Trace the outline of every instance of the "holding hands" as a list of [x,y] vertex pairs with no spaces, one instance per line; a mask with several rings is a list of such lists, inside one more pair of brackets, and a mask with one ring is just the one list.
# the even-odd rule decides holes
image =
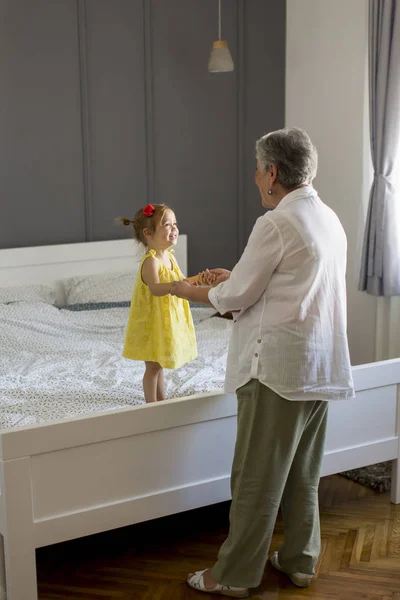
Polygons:
[[184,281],[192,285],[197,286],[204,286],[213,287],[229,279],[230,275],[230,271],[222,268],[219,268],[211,270],[207,269],[201,272],[197,275],[186,279]]
[[231,272],[225,269],[219,268],[210,270],[208,269],[193,277],[188,278],[183,281],[176,281],[172,282],[171,287],[170,294],[183,299],[209,304],[207,287],[214,287],[229,279]]
[[200,285],[205,285],[213,287],[229,279],[231,273],[229,270],[221,268],[218,268],[210,270],[207,269],[199,274]]

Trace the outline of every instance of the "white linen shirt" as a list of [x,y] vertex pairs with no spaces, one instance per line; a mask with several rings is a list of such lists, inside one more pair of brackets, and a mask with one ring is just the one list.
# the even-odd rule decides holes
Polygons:
[[354,392],[346,329],[346,285],[345,280],[347,245],[346,235],[336,214],[322,202],[311,185],[288,193],[275,209],[260,217],[256,222],[243,255],[233,270],[230,279],[209,290],[209,300],[220,313],[233,312],[235,316],[228,355],[225,388],[226,392],[234,392],[254,377],[287,400],[324,400],[353,398]]

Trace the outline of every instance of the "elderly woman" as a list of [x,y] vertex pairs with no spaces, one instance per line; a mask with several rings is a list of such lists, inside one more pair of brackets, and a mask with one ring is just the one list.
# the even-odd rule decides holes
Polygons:
[[231,480],[232,498],[229,535],[221,548],[214,568],[188,575],[188,585],[200,591],[240,598],[247,597],[250,588],[257,587],[262,579],[278,509],[281,504],[284,523],[284,543],[271,558],[272,565],[284,573],[299,587],[307,587],[312,581],[320,549],[318,489],[324,446],[329,400],[353,398],[354,394],[346,331],[346,236],[337,215],[322,202],[311,184],[317,171],[317,152],[307,134],[299,129],[284,129],[264,135],[256,144],[257,170],[254,178],[260,192],[263,206],[271,210],[257,220],[243,255],[231,273],[223,269],[216,269],[217,286],[197,288],[183,282],[176,282],[171,293],[189,300],[211,304],[222,314],[231,311],[235,316],[227,363],[226,392],[236,392],[238,400],[238,428]]

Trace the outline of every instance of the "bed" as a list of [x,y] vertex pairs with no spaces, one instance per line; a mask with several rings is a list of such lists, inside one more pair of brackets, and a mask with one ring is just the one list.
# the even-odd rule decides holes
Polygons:
[[[84,380],[73,388],[71,370],[84,362],[79,353],[64,379],[63,396],[33,381],[28,402],[19,403],[18,381],[4,382],[4,361],[8,360],[7,348],[0,355],[3,371],[0,443],[0,598],[10,600],[37,600],[35,553],[36,548],[230,499],[229,479],[236,429],[236,398],[221,391],[226,347],[230,326],[229,321],[199,310],[195,317],[201,358],[196,368],[168,381],[171,399],[155,405],[143,405],[138,385],[141,373],[136,372],[135,387],[122,390],[126,382],[126,372],[118,370],[110,351],[117,353],[119,341],[113,337],[117,327],[120,341],[127,307],[118,306],[92,311],[73,311],[19,301],[0,308],[1,327],[8,329],[15,322],[25,329],[32,316],[59,342],[69,343],[60,329],[52,330],[52,318],[84,338],[84,332],[93,331],[98,313],[100,325],[112,338],[111,346],[105,346],[106,362],[90,363],[100,389],[91,389],[99,399],[97,406],[76,402]],[[387,460],[393,460],[392,502],[400,503],[399,453],[400,425],[400,359],[353,367],[357,396],[353,401],[331,402],[323,476]],[[60,307],[65,301],[64,290],[58,281],[75,275],[86,276],[129,268],[134,260],[132,240],[0,250],[0,287],[42,283],[53,287]],[[184,273],[187,265],[186,237],[181,236],[176,256]],[[18,373],[24,383],[28,375],[22,367]],[[63,360],[55,374],[62,379]],[[87,351],[96,343],[100,346],[104,343],[95,337]],[[40,335],[35,325],[31,333],[34,339]],[[111,372],[116,374],[111,386],[107,383]],[[10,363],[9,374],[19,370]],[[54,397],[63,399],[54,407]],[[196,393],[196,384],[202,392]]]

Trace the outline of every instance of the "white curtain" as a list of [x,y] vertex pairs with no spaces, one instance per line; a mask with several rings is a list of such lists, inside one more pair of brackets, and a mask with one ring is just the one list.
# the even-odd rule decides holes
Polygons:
[[400,191],[398,187],[399,179],[400,101],[400,0],[369,0],[369,86],[371,151],[374,170],[364,242],[359,289],[377,296],[400,296]]

